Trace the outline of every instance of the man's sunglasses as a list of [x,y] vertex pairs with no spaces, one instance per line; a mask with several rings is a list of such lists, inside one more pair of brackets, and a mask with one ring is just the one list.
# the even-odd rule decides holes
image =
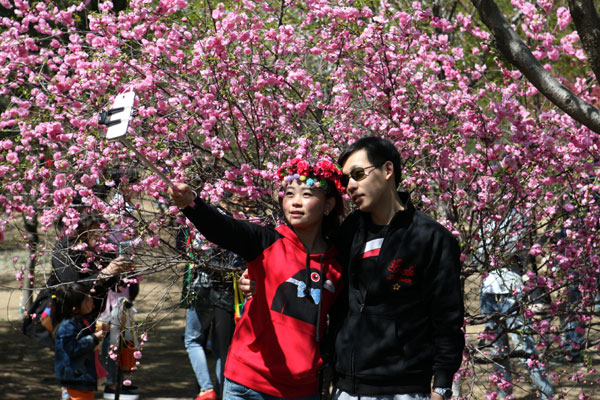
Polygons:
[[366,170],[379,167],[386,162],[382,162],[375,165],[364,167],[356,167],[351,170],[348,174],[342,174],[340,178],[340,183],[346,188],[351,178],[357,182],[363,180],[369,175]]

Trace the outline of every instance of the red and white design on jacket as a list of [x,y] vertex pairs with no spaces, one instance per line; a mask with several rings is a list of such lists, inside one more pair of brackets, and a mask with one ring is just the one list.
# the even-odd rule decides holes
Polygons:
[[386,279],[396,282],[399,282],[408,284],[412,284],[414,279],[415,273],[416,264],[410,265],[405,265],[403,258],[392,260],[392,261],[387,268],[389,275],[386,276]]
[[384,240],[383,238],[377,238],[379,239],[374,239],[369,241],[365,244],[365,248],[361,258],[363,259],[373,257],[378,257]]

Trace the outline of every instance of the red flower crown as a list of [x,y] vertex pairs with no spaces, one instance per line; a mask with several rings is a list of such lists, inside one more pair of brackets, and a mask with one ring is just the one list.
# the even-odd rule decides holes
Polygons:
[[341,193],[344,189],[340,181],[342,173],[340,169],[332,162],[325,160],[319,161],[314,165],[309,164],[308,162],[299,158],[295,158],[282,164],[277,172],[278,177],[284,187],[285,186],[295,180],[305,183],[310,187],[318,187],[327,190],[329,183],[333,184]]

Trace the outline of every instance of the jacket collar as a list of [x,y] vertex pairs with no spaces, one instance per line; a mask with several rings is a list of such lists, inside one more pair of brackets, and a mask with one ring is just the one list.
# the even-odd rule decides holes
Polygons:
[[[414,213],[415,215],[416,210],[410,199],[410,196],[408,192],[403,192],[399,191],[398,194],[403,205],[404,209],[397,212],[394,215],[391,220],[389,226],[394,227],[405,227],[409,225],[412,220]],[[358,212],[361,217],[360,219],[361,223],[361,228],[365,227],[371,221],[369,213],[358,211]]]

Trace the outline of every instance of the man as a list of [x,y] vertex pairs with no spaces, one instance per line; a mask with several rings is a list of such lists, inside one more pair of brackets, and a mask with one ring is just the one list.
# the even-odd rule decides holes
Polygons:
[[[401,175],[401,161],[399,152],[391,142],[377,137],[366,137],[347,147],[338,160],[343,172],[343,183],[357,208],[343,223],[337,244],[346,275],[346,287],[332,310],[330,327],[335,346],[333,361],[335,368],[333,400],[355,400],[367,398],[371,400],[441,400],[450,398],[453,375],[461,364],[464,345],[464,335],[462,331],[464,310],[460,279],[460,250],[456,240],[449,231],[423,213],[415,210],[407,193],[396,191]],[[242,277],[241,286],[245,292],[251,290],[251,282]]]
[[341,301],[337,314],[332,316],[335,335],[335,386],[334,399],[345,400],[367,397],[400,400],[441,399],[450,398],[453,375],[461,364],[464,345],[464,335],[462,331],[464,310],[460,279],[460,250],[456,240],[449,231],[420,211],[416,211],[407,193],[396,191],[401,178],[401,161],[399,152],[391,142],[377,137],[365,137],[352,144],[341,154],[339,161],[348,193],[357,208],[343,223],[338,246],[346,269],[347,297]]

